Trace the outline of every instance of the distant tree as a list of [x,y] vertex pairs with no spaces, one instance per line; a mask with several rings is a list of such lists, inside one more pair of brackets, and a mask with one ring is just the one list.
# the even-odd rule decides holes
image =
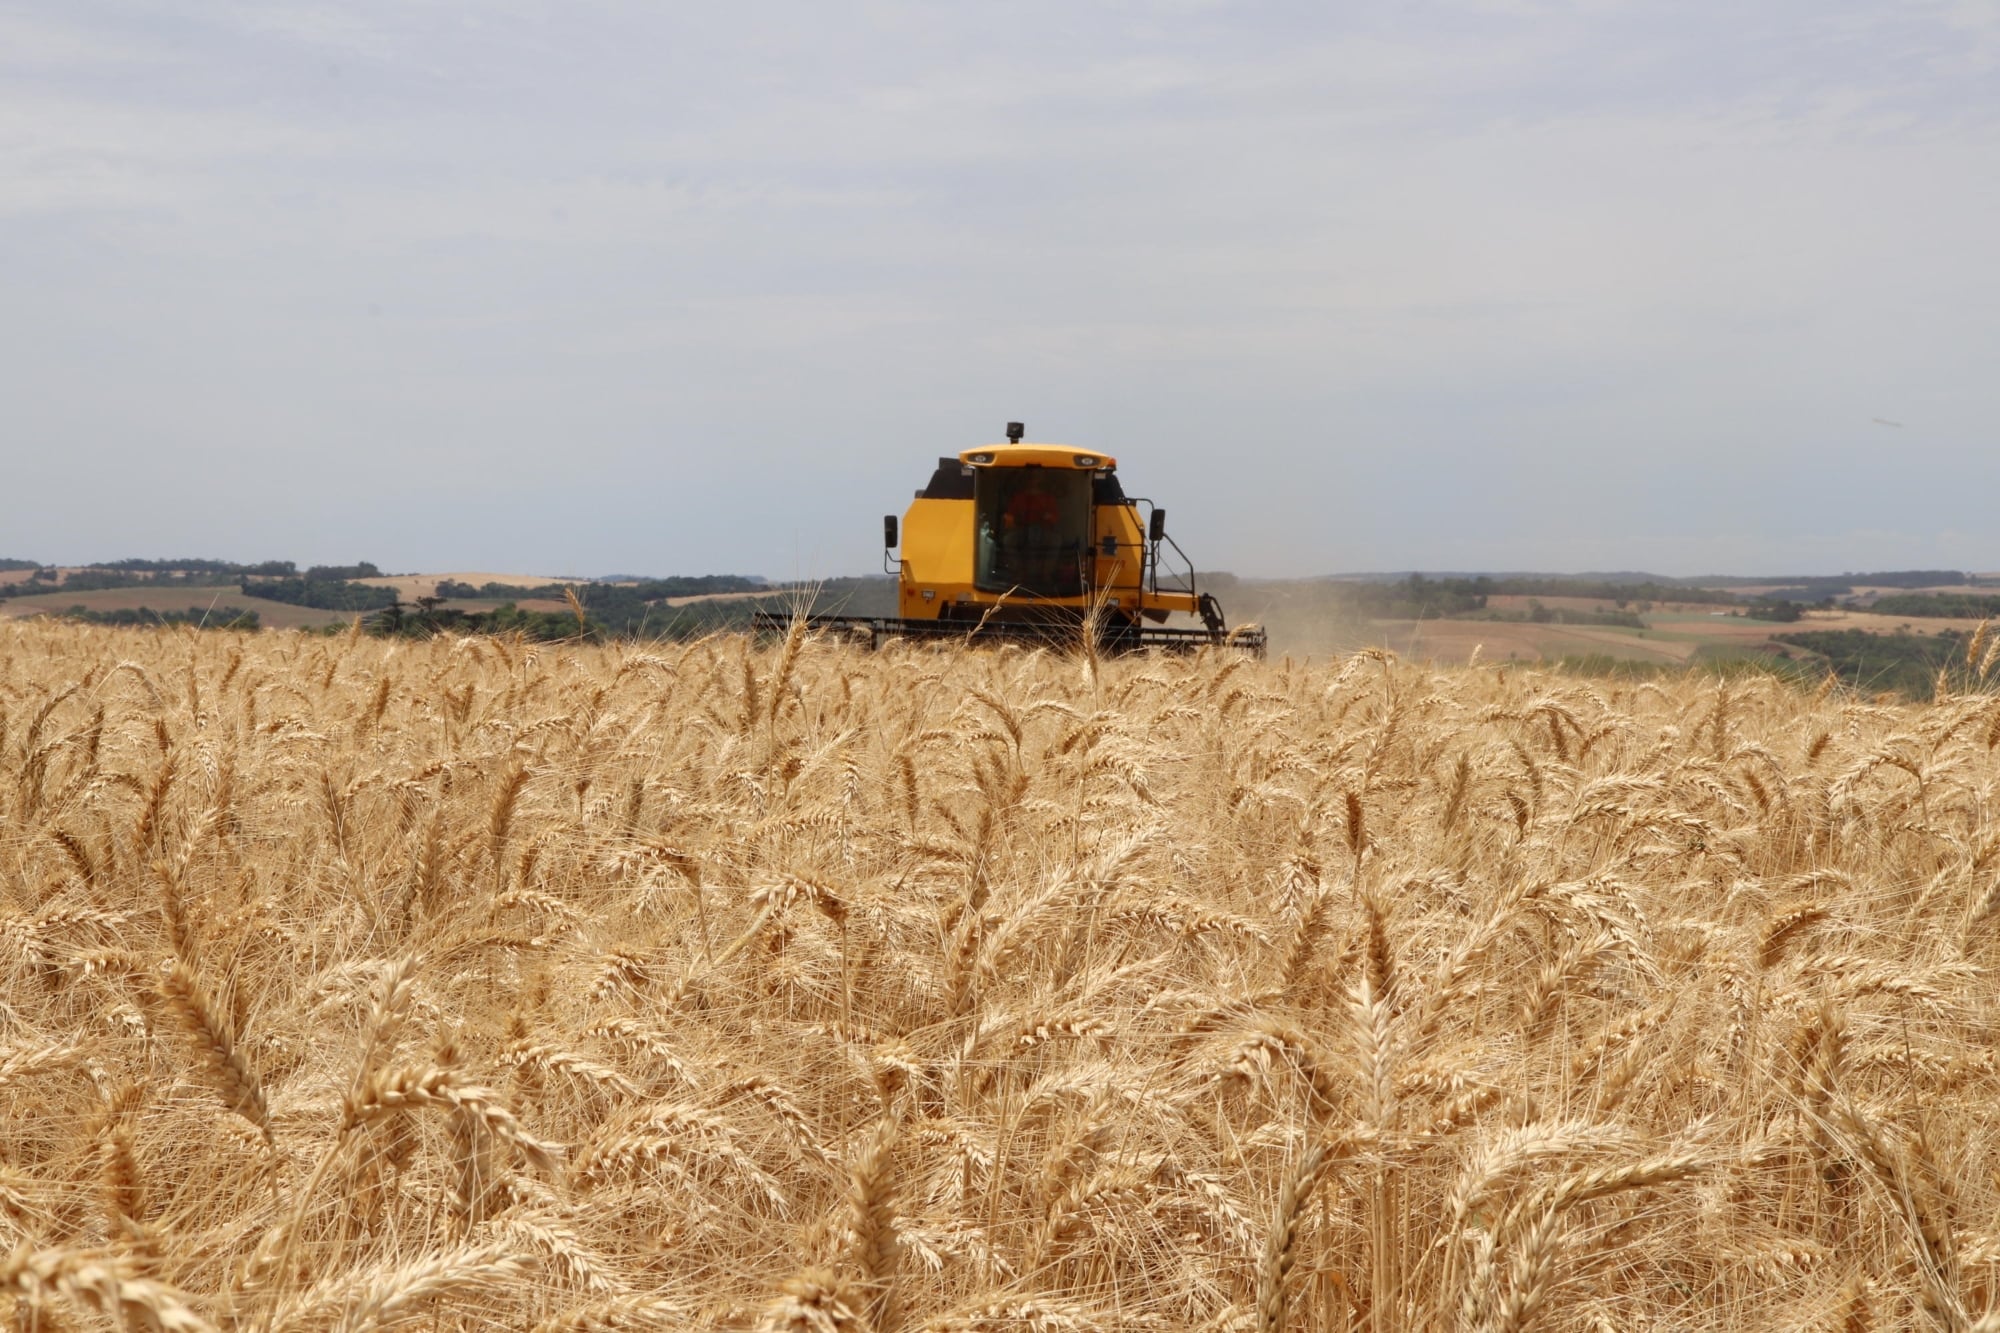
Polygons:
[[315,564],[306,569],[306,581],[311,582],[345,582],[351,578],[380,578],[382,571],[365,559],[359,564]]
[[243,595],[316,609],[347,612],[368,612],[379,611],[398,599],[394,589],[353,582],[290,578],[292,579],[245,580],[240,584]]
[[304,578],[309,581],[347,581],[381,577],[380,571],[373,563],[364,561],[350,566],[312,566],[306,570]]
[[1745,609],[1744,614],[1751,618],[1770,622],[1791,623],[1799,621],[1804,613],[1804,605],[1795,601],[1768,601],[1760,599]]

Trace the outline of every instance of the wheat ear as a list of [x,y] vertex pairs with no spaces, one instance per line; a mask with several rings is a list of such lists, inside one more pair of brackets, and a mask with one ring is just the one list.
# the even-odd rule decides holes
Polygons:
[[428,1107],[463,1111],[495,1138],[513,1145],[532,1166],[551,1173],[563,1149],[528,1135],[514,1116],[501,1105],[498,1092],[470,1083],[454,1071],[441,1069],[404,1069],[371,1075],[345,1105],[342,1132],[405,1108]]
[[802,1271],[782,1284],[778,1297],[764,1311],[757,1325],[758,1333],[868,1333],[869,1326],[860,1308],[863,1302],[845,1280],[826,1270],[814,1268]]
[[619,1296],[577,1307],[543,1320],[532,1327],[529,1333],[609,1333],[619,1330],[679,1328],[685,1326],[688,1320],[686,1309],[667,1300],[652,1296]]
[[281,1328],[309,1326],[337,1312],[336,1333],[357,1333],[403,1323],[418,1313],[417,1306],[453,1293],[506,1292],[517,1288],[533,1267],[529,1259],[488,1245],[401,1261],[386,1261],[355,1272],[345,1272],[312,1287],[277,1312],[274,1326]]
[[273,1142],[271,1121],[263,1087],[236,1049],[233,1034],[217,1015],[185,963],[174,962],[159,989],[169,1011],[188,1040],[205,1077],[226,1107],[259,1129],[268,1145]]
[[0,1290],[33,1299],[57,1293],[77,1306],[110,1318],[126,1328],[152,1329],[165,1333],[216,1333],[215,1326],[191,1309],[184,1294],[160,1282],[128,1276],[117,1264],[79,1251],[54,1249],[31,1251],[23,1247],[0,1261]]
[[896,1125],[885,1118],[872,1129],[849,1165],[848,1176],[845,1259],[856,1275],[857,1285],[868,1294],[872,1325],[880,1333],[892,1333],[896,1325],[895,1282],[899,1252],[894,1201],[893,1151],[896,1139]]
[[1286,1175],[1260,1266],[1256,1308],[1258,1333],[1282,1333],[1286,1317],[1286,1280],[1296,1261],[1296,1249],[1301,1218],[1312,1193],[1333,1164],[1352,1154],[1358,1140],[1348,1137],[1330,1142],[1324,1141],[1313,1144]]

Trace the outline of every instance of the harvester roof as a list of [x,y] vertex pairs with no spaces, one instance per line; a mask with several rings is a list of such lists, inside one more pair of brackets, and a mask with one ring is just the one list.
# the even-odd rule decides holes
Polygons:
[[984,446],[961,452],[958,456],[961,463],[972,466],[1017,467],[1036,466],[1077,470],[1100,470],[1116,467],[1116,460],[1108,455],[1090,452],[1059,444],[1007,443]]

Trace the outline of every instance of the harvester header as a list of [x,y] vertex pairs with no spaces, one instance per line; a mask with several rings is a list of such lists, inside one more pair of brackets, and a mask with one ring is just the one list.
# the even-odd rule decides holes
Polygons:
[[[1026,443],[1021,423],[1008,423],[1006,443],[979,446],[942,459],[901,518],[884,518],[885,564],[899,579],[896,617],[813,616],[811,626],[865,635],[873,646],[886,637],[1003,639],[1075,643],[1087,629],[1105,651],[1229,644],[1262,655],[1266,637],[1260,628],[1229,630],[1216,598],[1198,588],[1192,565],[1166,532],[1166,512],[1147,498],[1127,496],[1117,475],[1117,459],[1100,451],[1053,443]],[[1175,613],[1199,618],[1199,627],[1166,624]],[[760,617],[766,628],[782,627],[778,617]]]

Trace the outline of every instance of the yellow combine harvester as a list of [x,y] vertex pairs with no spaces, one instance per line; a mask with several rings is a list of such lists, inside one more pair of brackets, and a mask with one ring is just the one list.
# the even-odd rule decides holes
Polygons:
[[[1148,500],[1126,496],[1109,455],[1065,445],[1022,443],[1023,426],[1009,423],[1006,443],[983,446],[940,461],[927,487],[917,492],[900,525],[893,514],[883,519],[886,552],[899,548],[897,616],[812,616],[811,626],[865,635],[873,647],[886,637],[1008,639],[1059,643],[1076,641],[1088,623],[1102,648],[1112,651],[1228,644],[1262,655],[1267,642],[1261,628],[1228,630],[1218,602],[1197,587],[1192,566],[1165,530],[1165,511]],[[1200,617],[1200,627],[1164,624],[1175,612]],[[761,627],[777,630],[788,621],[760,616]]]

